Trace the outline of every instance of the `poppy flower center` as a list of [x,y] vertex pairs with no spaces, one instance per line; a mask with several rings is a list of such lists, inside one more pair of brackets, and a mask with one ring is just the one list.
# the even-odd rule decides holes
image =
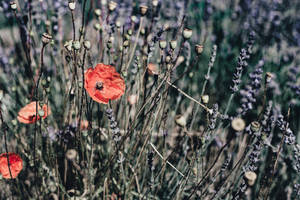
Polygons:
[[96,89],[98,90],[102,90],[103,88],[103,82],[97,82],[96,85]]

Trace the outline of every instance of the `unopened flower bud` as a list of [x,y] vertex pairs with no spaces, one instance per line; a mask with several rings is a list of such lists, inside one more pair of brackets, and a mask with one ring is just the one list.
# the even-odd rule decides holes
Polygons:
[[69,160],[74,160],[75,159],[77,155],[77,151],[74,149],[69,149],[66,153],[66,158]]
[[164,40],[160,40],[159,42],[159,46],[161,49],[165,49],[167,45],[167,42]]
[[127,32],[127,33],[130,37],[132,34],[132,29],[129,29]]
[[10,6],[12,10],[16,10],[17,9],[17,5],[13,0],[11,3],[10,1]]
[[245,121],[243,119],[239,118],[234,118],[231,123],[231,125],[234,130],[239,132],[244,130],[245,128]]
[[184,39],[188,40],[189,39],[191,38],[192,34],[192,30],[187,28],[186,27],[183,31],[183,35]]
[[101,25],[99,23],[95,23],[97,24],[94,24],[94,29],[97,31],[101,30]]
[[157,7],[159,2],[158,0],[152,0],[152,5],[155,7]]
[[195,45],[195,51],[197,55],[201,55],[203,51],[203,45]]
[[244,176],[249,186],[253,186],[257,177],[256,173],[251,171],[246,171],[248,172],[245,172]]
[[69,2],[68,6],[71,11],[73,11],[75,9],[76,5],[76,3],[74,2]]
[[38,115],[41,117],[43,117],[45,114],[44,110],[38,110]]
[[271,80],[273,76],[273,74],[269,72],[266,73],[265,81],[266,83],[270,83]]
[[101,10],[99,9],[95,9],[95,11],[94,12],[97,17],[99,17],[101,14]]
[[186,117],[182,116],[184,115],[178,115],[180,116],[176,116],[175,119],[176,124],[182,127],[185,127],[187,122],[186,121]]
[[110,12],[112,12],[116,9],[117,5],[117,3],[113,1],[110,1],[108,5],[108,8]]
[[146,12],[147,14],[148,7],[144,5],[141,5],[140,8],[140,12],[142,16],[145,16]]
[[51,21],[50,20],[46,20],[45,23],[46,26],[49,27],[51,26]]
[[121,27],[121,22],[120,21],[116,21],[116,27],[119,28]]
[[177,46],[177,40],[173,40],[170,42],[170,46],[173,51]]
[[209,101],[209,96],[207,95],[203,95],[201,98],[202,102],[205,104],[207,104]]
[[46,33],[43,33],[42,37],[42,41],[45,46],[47,44],[51,41],[52,37],[52,36]]
[[127,40],[126,39],[123,43],[124,48],[125,47],[128,47],[129,45],[129,41]]
[[84,40],[84,48],[88,50],[91,48],[91,44],[90,41],[86,40],[85,42]]
[[166,56],[166,60],[165,58],[166,63],[170,63],[171,59],[171,57],[170,56]]
[[260,123],[257,121],[253,121],[252,123],[251,121],[251,126],[250,127],[253,132],[258,132],[260,128]]
[[3,90],[0,90],[0,101],[1,101],[4,95],[4,94]]

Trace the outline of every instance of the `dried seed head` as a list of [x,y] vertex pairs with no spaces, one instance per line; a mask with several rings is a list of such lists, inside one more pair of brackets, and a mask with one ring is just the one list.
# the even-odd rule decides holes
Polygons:
[[252,123],[251,121],[251,126],[250,127],[253,132],[258,132],[260,128],[260,123],[257,121],[253,121]]
[[42,43],[45,45],[49,43],[52,39],[52,36],[47,33],[43,33],[42,38]]
[[185,127],[187,122],[186,121],[186,117],[183,116],[183,115],[179,115],[175,117],[175,120],[176,124],[182,127]]
[[201,98],[202,102],[205,104],[207,104],[209,101],[209,96],[207,95],[203,95]]
[[173,51],[177,46],[177,40],[173,40],[171,41],[170,42],[170,46]]
[[144,5],[141,5],[140,8],[140,12],[142,16],[145,16],[146,12],[147,14],[148,7]]
[[66,153],[66,158],[69,160],[74,160],[75,159],[77,155],[77,151],[74,149],[69,149]]
[[246,171],[248,172],[245,172],[244,176],[247,181],[247,182],[249,186],[253,186],[257,177],[256,173],[251,171]]
[[101,14],[101,10],[99,9],[95,9],[95,11],[94,12],[97,17],[99,17]]
[[184,39],[188,40],[189,39],[191,38],[192,34],[192,30],[188,28],[185,28],[183,31],[183,35]]
[[10,4],[10,6],[12,10],[16,10],[17,8],[17,3],[16,5],[15,1],[11,1]]
[[239,118],[234,118],[231,123],[231,125],[234,130],[239,132],[244,130],[245,128],[245,121],[243,119]]
[[167,42],[164,40],[160,40],[159,42],[159,46],[161,49],[165,49],[167,45]]
[[72,44],[74,49],[77,50],[79,50],[81,46],[80,42],[77,40],[72,42],[74,43]]
[[157,7],[159,2],[158,0],[152,0],[152,5],[155,7]]
[[112,12],[116,9],[117,5],[117,3],[113,1],[110,1],[108,4],[108,8],[110,12]]
[[76,7],[76,3],[74,2],[69,2],[68,5],[69,8],[72,12]]
[[203,51],[203,45],[195,45],[195,51],[197,55],[201,55]]
[[91,44],[90,41],[86,40],[85,42],[84,40],[84,48],[88,50],[91,48]]

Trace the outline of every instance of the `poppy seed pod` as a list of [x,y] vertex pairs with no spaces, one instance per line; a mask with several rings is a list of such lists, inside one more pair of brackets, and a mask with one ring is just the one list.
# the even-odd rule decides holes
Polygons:
[[86,40],[85,42],[84,40],[84,48],[88,50],[91,48],[91,44],[90,41]]
[[97,17],[99,17],[101,14],[101,10],[99,9],[95,9],[95,11],[94,12]]
[[69,2],[68,5],[69,8],[72,12],[76,7],[76,3],[74,2]]
[[173,51],[177,46],[177,41],[176,40],[172,40],[171,42],[170,40],[170,46]]
[[17,5],[13,0],[11,3],[10,1],[10,6],[12,10],[16,10],[17,9]]
[[43,33],[42,38],[42,43],[45,45],[49,43],[51,41],[52,37],[52,36],[46,33]]
[[260,123],[257,121],[253,121],[252,123],[251,121],[251,126],[250,127],[252,131],[257,132],[259,131],[260,127]]
[[203,45],[195,45],[195,51],[197,55],[201,55],[203,51]]
[[147,14],[148,7],[144,5],[141,5],[140,8],[140,12],[142,16],[145,16],[146,12]]
[[116,9],[117,5],[117,3],[113,1],[110,1],[108,4],[108,8],[110,12],[112,12]]
[[256,173],[251,171],[246,171],[248,172],[245,172],[244,176],[249,186],[253,186],[257,177]]
[[192,34],[192,30],[188,28],[185,28],[183,31],[183,36],[185,40],[187,40],[191,38]]
[[164,40],[160,40],[159,42],[159,46],[161,49],[165,49],[167,45],[167,42]]
[[74,49],[77,50],[79,50],[81,46],[79,41],[77,40],[72,42],[74,43],[72,44]]
[[245,128],[245,121],[241,118],[234,118],[231,123],[231,125],[234,130],[239,132],[244,130]]
[[69,51],[73,50],[72,49],[72,46],[73,40],[69,40],[71,41],[66,41],[64,45],[65,48]]

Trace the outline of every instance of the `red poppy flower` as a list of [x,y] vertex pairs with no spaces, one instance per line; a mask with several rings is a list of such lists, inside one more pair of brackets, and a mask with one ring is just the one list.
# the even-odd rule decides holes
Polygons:
[[110,100],[114,100],[118,99],[124,94],[125,88],[125,83],[123,79],[113,66],[107,65],[105,65],[101,63],[98,63],[95,68],[89,68],[85,73],[85,88],[92,99],[97,102],[107,104]]
[[[35,101],[28,104],[19,111],[17,119],[20,121],[18,122],[29,124],[35,123],[36,121],[40,119],[40,118],[39,114],[36,118],[37,111],[36,113],[36,101]],[[42,118],[45,119],[51,112],[49,107],[45,104],[44,104],[42,109],[44,112],[44,114]],[[38,104],[38,110],[41,110],[40,106]]]
[[[9,167],[8,169],[8,164],[7,155],[6,153],[2,153],[0,156],[0,174],[2,174],[2,177],[6,179],[15,178],[16,178],[22,169],[23,167],[23,162],[21,158],[18,154],[9,152],[8,155],[9,159],[10,167]],[[11,174],[10,176],[10,172],[11,171]],[[9,169],[10,168],[10,170],[9,172]]]

